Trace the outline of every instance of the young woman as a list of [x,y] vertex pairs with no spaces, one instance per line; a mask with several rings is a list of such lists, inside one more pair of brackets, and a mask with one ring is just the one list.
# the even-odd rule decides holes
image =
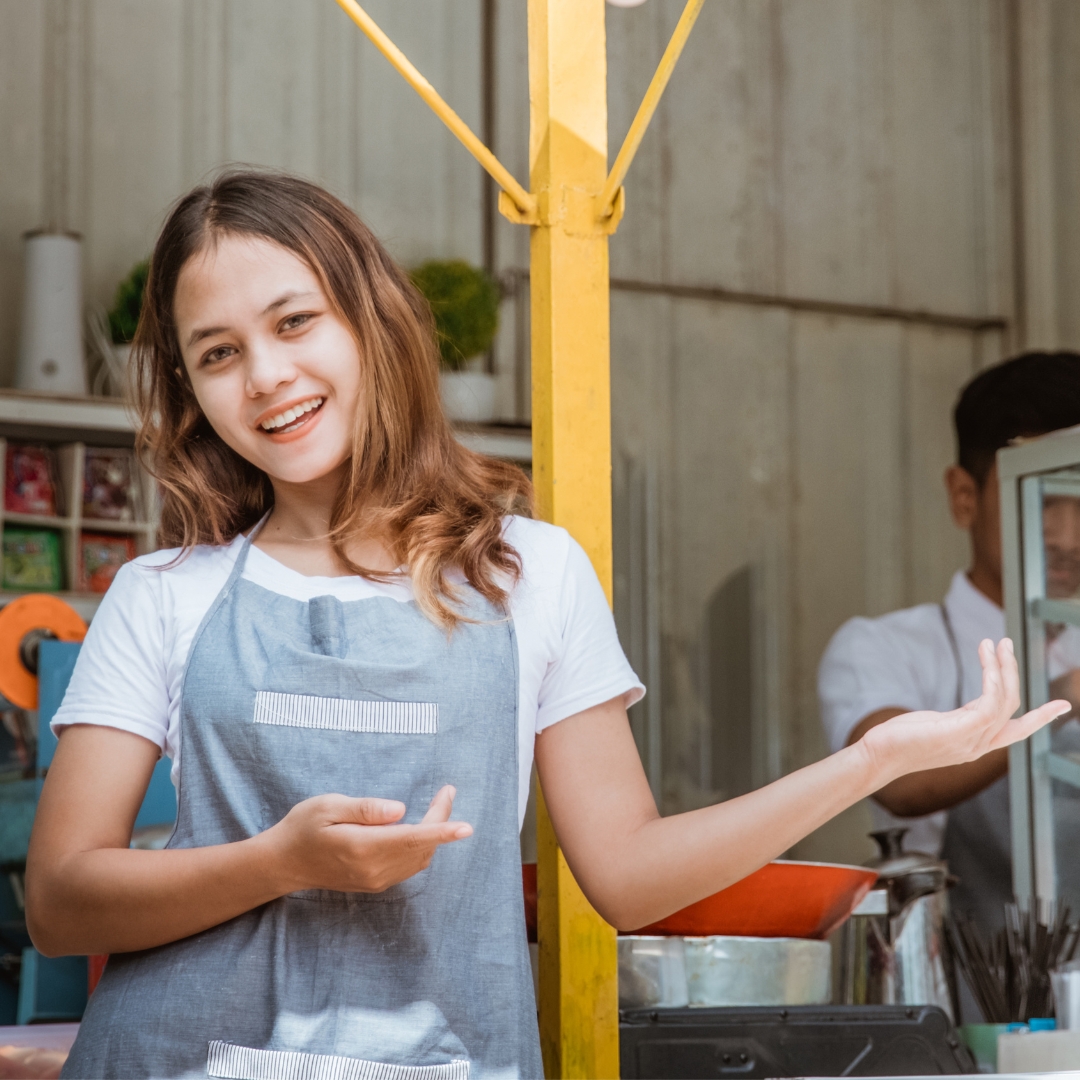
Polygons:
[[[621,653],[603,594],[584,554],[564,531],[530,519],[526,477],[458,446],[440,409],[431,316],[406,277],[352,212],[320,188],[287,176],[240,172],[193,191],[172,211],[156,246],[136,348],[142,448],[163,490],[162,534],[174,547],[124,567],[101,605],[54,723],[61,739],[40,800],[27,868],[27,920],[36,945],[45,955],[111,953],[66,1067],[66,1076],[449,1079],[542,1075],[523,918],[518,839],[533,751],[550,812],[569,864],[593,905],[617,928],[635,929],[740,879],[861,798],[911,770],[962,763],[1024,737],[1070,707],[1057,700],[1013,721],[1019,678],[1009,642],[982,644],[983,696],[955,713],[907,713],[870,730],[859,743],[752,794],[689,814],[659,818],[631,737],[625,709],[644,692]],[[130,830],[160,752],[172,757],[179,818],[166,851],[129,850]]]

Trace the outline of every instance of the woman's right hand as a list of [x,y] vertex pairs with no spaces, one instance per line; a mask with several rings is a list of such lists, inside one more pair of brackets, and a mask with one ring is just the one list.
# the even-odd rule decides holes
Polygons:
[[277,824],[262,835],[271,845],[289,892],[314,888],[345,892],[380,893],[427,868],[438,846],[472,836],[472,826],[462,821],[449,821],[456,790],[447,784],[435,795],[422,822],[415,825],[398,824],[407,808],[399,801],[375,798],[352,798],[336,794],[320,795],[300,802]]

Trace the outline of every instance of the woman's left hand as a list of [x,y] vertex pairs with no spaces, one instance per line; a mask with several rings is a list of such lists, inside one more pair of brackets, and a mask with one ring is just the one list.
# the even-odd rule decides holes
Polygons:
[[1061,699],[1053,700],[1017,718],[1012,717],[1020,704],[1018,668],[1011,640],[1004,637],[995,648],[989,639],[979,645],[979,656],[983,669],[983,685],[980,697],[951,712],[921,711],[902,713],[870,729],[857,744],[870,758],[872,766],[886,783],[909,773],[971,762],[994,750],[1001,749],[1026,738],[1052,720],[1071,711],[1071,703]]

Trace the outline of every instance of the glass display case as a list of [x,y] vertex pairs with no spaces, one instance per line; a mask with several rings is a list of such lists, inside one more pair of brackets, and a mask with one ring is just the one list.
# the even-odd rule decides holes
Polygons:
[[[1020,667],[1023,708],[1028,709],[1059,696],[1080,704],[1080,428],[1071,428],[1003,449],[998,455],[1002,526],[1002,565],[1007,630],[1015,644]],[[1027,907],[1033,898],[1067,904],[1074,913],[1080,910],[1080,726],[1075,713],[1045,728],[1010,751],[1010,801],[1014,890],[1019,901]]]

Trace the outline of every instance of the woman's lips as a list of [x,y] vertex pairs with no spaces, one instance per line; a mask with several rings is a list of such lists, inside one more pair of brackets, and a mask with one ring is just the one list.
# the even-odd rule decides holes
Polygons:
[[268,431],[260,427],[260,431],[269,438],[276,442],[286,442],[307,432],[311,427],[321,416],[325,403],[325,399],[317,407],[297,418],[285,426]]

